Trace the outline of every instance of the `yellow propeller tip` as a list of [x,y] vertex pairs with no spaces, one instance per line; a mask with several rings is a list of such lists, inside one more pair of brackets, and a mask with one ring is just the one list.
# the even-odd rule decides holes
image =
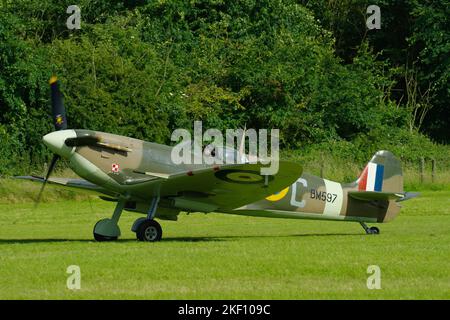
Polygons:
[[49,84],[52,84],[56,82],[57,81],[57,77],[56,76],[52,76],[49,81]]

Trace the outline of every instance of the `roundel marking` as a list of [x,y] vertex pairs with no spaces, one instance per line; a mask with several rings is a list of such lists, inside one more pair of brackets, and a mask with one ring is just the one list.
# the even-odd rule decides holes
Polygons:
[[289,190],[289,187],[286,187],[286,188],[270,196],[266,197],[266,200],[273,201],[278,201],[285,197]]
[[260,175],[254,173],[242,172],[231,172],[226,175],[227,178],[233,181],[240,182],[258,182],[263,180],[263,177]]
[[[245,184],[257,184],[264,183],[264,178],[259,171],[250,170],[228,169],[216,171],[215,175],[217,178],[225,181],[230,183]],[[273,176],[269,176],[269,181],[273,180]]]

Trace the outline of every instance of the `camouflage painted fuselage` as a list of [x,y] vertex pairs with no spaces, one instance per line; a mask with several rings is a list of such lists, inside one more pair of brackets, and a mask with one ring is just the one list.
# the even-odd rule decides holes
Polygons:
[[[175,220],[179,211],[208,212],[218,212],[234,214],[266,217],[312,219],[346,220],[366,222],[386,222],[395,217],[401,208],[394,199],[375,197],[371,199],[361,193],[394,193],[403,191],[401,166],[399,161],[388,151],[380,151],[373,157],[359,179],[349,184],[343,184],[325,179],[302,172],[301,165],[281,161],[279,173],[266,181],[259,174],[254,165],[241,165],[235,169],[224,166],[214,166],[203,164],[174,164],[171,160],[172,147],[117,135],[87,130],[64,130],[53,134],[61,141],[66,141],[65,145],[51,141],[47,143],[53,151],[68,159],[72,170],[91,183],[100,188],[95,190],[108,196],[113,200],[122,197],[128,198],[126,210],[146,213],[154,196],[161,198],[156,218]],[[74,139],[74,145],[67,145],[67,139]]]
[[346,220],[368,222],[386,222],[390,220],[398,214],[400,207],[394,200],[374,200],[370,202],[356,199],[348,195],[348,191],[357,191],[358,187],[357,183],[347,184],[342,184],[305,173],[292,185],[278,194],[248,205],[242,207],[238,209],[244,211],[246,215],[287,218],[323,219],[334,220]]

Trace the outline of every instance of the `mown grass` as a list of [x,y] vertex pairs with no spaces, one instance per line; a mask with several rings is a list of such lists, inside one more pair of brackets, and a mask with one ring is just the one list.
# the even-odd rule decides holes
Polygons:
[[[368,237],[357,223],[254,218],[219,214],[182,214],[178,222],[161,222],[165,235],[160,243],[139,243],[129,229],[137,214],[125,213],[120,222],[123,237],[115,243],[99,243],[92,241],[92,228],[97,220],[111,215],[114,204],[90,198],[43,203],[34,211],[32,203],[0,204],[0,299],[121,299],[125,298],[148,299],[314,299],[397,299],[450,299],[450,192],[446,191],[422,192],[421,197],[404,202],[400,216],[391,223],[379,225],[382,234]],[[66,267],[77,264],[81,269],[81,290],[72,291],[66,288]],[[381,290],[369,290],[366,286],[368,265],[378,265],[381,269]],[[48,199],[58,196],[47,195]]]
[[[32,203],[36,201],[41,187],[40,183],[24,180],[20,180],[12,178],[8,178],[4,179],[0,179],[0,204]],[[76,189],[71,189],[49,184],[47,184],[45,191],[42,195],[41,200],[44,203],[65,200],[75,200],[80,201],[97,198],[95,194],[82,190]],[[63,173],[58,173],[58,176],[68,176]]]

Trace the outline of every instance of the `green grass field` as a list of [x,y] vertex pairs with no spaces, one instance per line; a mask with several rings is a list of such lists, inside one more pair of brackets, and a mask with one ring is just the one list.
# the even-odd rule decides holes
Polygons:
[[[125,212],[120,222],[123,237],[115,243],[97,243],[92,240],[92,227],[98,219],[111,216],[114,204],[86,199],[43,203],[34,211],[32,203],[0,204],[0,299],[279,299],[413,299],[420,298],[429,299],[450,299],[450,192],[446,191],[422,192],[422,197],[405,202],[399,217],[391,223],[379,225],[382,234],[368,237],[357,223],[253,218],[219,214],[182,214],[178,222],[162,222],[164,233],[161,243],[139,243],[129,228],[138,215]],[[69,290],[66,286],[67,275],[66,268],[70,265],[78,265],[81,269],[81,290]],[[381,290],[369,290],[366,285],[368,265],[378,265],[381,269]]]

